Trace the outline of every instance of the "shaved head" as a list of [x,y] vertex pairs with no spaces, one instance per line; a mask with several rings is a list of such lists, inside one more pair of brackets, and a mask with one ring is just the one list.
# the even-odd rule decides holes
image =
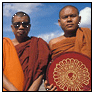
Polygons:
[[59,15],[59,19],[60,17],[61,11],[68,7],[71,7],[76,9],[79,16],[79,11],[78,10],[75,6],[69,5],[68,5],[64,7],[60,10]]

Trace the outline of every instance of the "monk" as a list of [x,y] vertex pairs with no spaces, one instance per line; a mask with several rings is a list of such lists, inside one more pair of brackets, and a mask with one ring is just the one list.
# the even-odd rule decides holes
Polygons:
[[[79,25],[81,21],[81,16],[79,16],[79,12],[77,8],[73,6],[69,5],[67,6],[66,6],[60,10],[59,15],[59,21],[58,19],[59,27],[60,25],[63,31],[64,31],[64,35],[58,37],[51,40],[50,40],[49,44],[51,51],[52,55],[52,59],[57,55],[61,53],[66,52],[73,51],[81,53],[89,57],[90,59],[91,57],[91,32],[89,28],[83,28],[79,27]],[[56,86],[53,86],[53,84],[49,85],[48,84],[47,79],[44,84],[46,90],[49,91],[57,91]]]
[[42,82],[42,80],[44,76],[46,67],[49,60],[50,54],[50,50],[47,44],[43,39],[35,37],[29,37],[28,34],[30,30],[31,25],[30,22],[30,17],[24,12],[18,12],[14,14],[12,18],[12,23],[11,27],[13,32],[15,36],[15,38],[11,40],[8,38],[3,38],[3,91],[38,91],[39,88]]

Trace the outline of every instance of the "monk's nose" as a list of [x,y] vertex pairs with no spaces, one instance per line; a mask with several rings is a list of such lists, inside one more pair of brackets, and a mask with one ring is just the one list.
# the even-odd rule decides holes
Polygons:
[[71,18],[69,15],[67,19],[68,22],[73,20]]
[[21,23],[19,29],[24,29],[23,25]]

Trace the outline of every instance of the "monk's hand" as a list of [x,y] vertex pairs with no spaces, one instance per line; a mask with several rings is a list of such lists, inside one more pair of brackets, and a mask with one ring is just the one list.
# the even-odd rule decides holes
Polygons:
[[47,92],[48,91],[57,91],[57,90],[56,86],[52,85],[54,84],[48,85],[47,79],[46,81],[45,79],[44,86]]

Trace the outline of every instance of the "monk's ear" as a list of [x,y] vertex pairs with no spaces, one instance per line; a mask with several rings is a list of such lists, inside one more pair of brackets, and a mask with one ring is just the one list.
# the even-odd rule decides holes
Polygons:
[[61,26],[61,22],[59,18],[58,21],[59,26]]
[[11,26],[12,32],[14,32],[14,28],[12,24]]
[[29,26],[28,29],[28,31],[30,31],[31,25],[32,24],[27,25]]
[[81,22],[81,16],[79,16],[79,22]]

